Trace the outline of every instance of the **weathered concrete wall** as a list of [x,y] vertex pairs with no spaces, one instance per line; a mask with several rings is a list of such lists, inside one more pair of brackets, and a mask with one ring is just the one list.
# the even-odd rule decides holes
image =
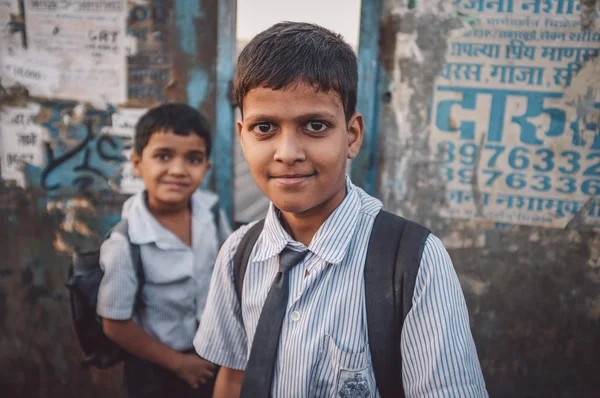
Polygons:
[[[0,252],[3,256],[0,266],[0,394],[4,397],[95,397],[118,396],[121,376],[119,367],[105,371],[79,369],[81,355],[72,326],[66,284],[70,255],[74,248],[87,249],[97,248],[107,230],[119,220],[121,206],[128,194],[140,188],[127,165],[133,125],[144,109],[166,101],[184,101],[204,112],[215,130],[215,155],[222,158],[210,184],[218,189],[226,186],[230,194],[230,174],[232,109],[229,105],[229,84],[233,68],[235,1],[157,0],[99,0],[93,4],[119,11],[123,23],[104,20],[90,1],[59,2],[26,0],[12,5],[8,21],[4,2],[0,11],[3,34],[10,32],[0,43],[0,91],[2,154],[0,190]],[[33,27],[27,25],[27,12],[34,9],[31,14],[44,24]],[[226,193],[223,197],[225,210],[231,215],[231,200]],[[94,63],[83,64],[87,69],[78,70],[80,59],[93,59]],[[68,8],[60,11],[74,19],[67,22],[57,15],[63,6]],[[219,135],[222,125],[228,126],[226,136]],[[81,70],[93,71],[98,81]],[[97,30],[98,26],[108,26],[115,29]],[[44,29],[54,33],[42,38]]]
[[382,3],[379,45],[380,73],[377,87],[379,135],[368,143],[372,157],[358,162],[377,167],[377,181],[370,181],[363,169],[354,172],[375,187],[375,194],[383,199],[386,208],[425,224],[446,242],[467,298],[473,332],[491,397],[598,397],[600,380],[596,375],[600,367],[600,276],[600,70],[597,2],[559,0],[537,1],[438,0],[411,2],[388,0]]

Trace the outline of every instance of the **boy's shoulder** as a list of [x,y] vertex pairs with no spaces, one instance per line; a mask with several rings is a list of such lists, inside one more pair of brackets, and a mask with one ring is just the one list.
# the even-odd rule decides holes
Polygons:
[[229,265],[233,260],[233,258],[242,240],[245,235],[249,230],[251,228],[261,220],[257,220],[241,226],[232,233],[224,242],[219,254],[219,258],[218,262],[224,262]]
[[[171,240],[171,236],[164,233],[164,228],[147,207],[145,199],[145,192],[143,191],[134,194],[125,201],[122,207],[121,218],[129,220],[128,231],[132,243],[142,245],[158,241]],[[215,217],[213,209],[218,203],[218,197],[214,192],[200,190],[196,190],[189,199],[192,205],[192,217],[196,220],[211,220]]]
[[103,266],[122,262],[125,258],[125,261],[130,261],[131,251],[131,244],[127,236],[117,231],[112,231],[108,237],[101,243],[99,253],[101,267]]
[[201,190],[199,189],[194,192],[190,198],[193,202],[198,204],[207,209],[211,209],[215,205],[218,203],[219,199],[218,195],[216,193],[206,190]]

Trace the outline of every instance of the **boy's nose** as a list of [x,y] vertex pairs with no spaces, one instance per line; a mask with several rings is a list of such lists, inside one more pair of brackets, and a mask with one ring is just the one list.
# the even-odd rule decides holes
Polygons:
[[297,135],[297,131],[282,131],[276,144],[277,146],[274,157],[275,160],[290,166],[297,162],[305,160],[305,153],[300,139]]
[[185,160],[183,159],[175,158],[170,162],[169,169],[169,173],[175,175],[181,175],[186,173]]

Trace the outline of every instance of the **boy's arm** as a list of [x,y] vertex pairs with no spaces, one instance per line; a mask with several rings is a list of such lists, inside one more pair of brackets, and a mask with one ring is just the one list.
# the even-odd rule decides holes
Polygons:
[[102,244],[100,255],[100,265],[105,273],[99,286],[97,311],[98,315],[103,318],[103,328],[107,337],[117,343],[127,351],[137,356],[157,364],[174,372],[193,386],[204,382],[212,373],[215,366],[194,355],[185,355],[156,340],[142,330],[136,323],[131,320],[136,298],[138,286],[137,274],[131,262],[130,244],[126,238],[119,234],[112,234],[110,238]]
[[103,319],[103,329],[106,336],[132,354],[167,369],[176,374],[194,388],[197,388],[199,384],[203,384],[214,375],[215,366],[195,355],[188,355],[178,352],[167,345],[153,338],[144,331],[132,320],[117,320]]
[[212,277],[206,304],[194,342],[194,346],[199,355],[214,363],[227,368],[244,371],[247,363],[248,351],[246,334],[242,319],[242,313],[235,289],[233,273],[233,257],[241,239],[246,232],[254,223],[241,227],[232,234],[223,245],[217,257]]
[[415,287],[412,308],[405,320],[401,336],[402,376],[404,388],[407,398],[435,397],[463,397],[484,398],[488,397],[476,349],[470,329],[469,316],[461,286],[449,255],[441,242],[436,236],[430,235],[425,246]]
[[214,391],[213,398],[239,398],[241,390],[244,375],[244,371],[237,370],[225,367],[220,367],[216,381]]

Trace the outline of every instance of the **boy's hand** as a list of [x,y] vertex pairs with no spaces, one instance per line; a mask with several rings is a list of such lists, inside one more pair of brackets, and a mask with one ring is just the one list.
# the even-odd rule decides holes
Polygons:
[[182,354],[177,363],[175,371],[177,375],[188,383],[192,388],[196,389],[199,385],[207,382],[209,378],[214,376],[216,367],[215,365],[201,358],[195,354]]

